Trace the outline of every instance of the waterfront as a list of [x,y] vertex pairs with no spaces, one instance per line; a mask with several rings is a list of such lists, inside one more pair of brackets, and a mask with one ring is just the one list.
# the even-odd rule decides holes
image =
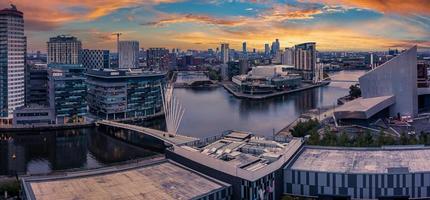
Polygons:
[[134,146],[122,141],[113,138],[97,130],[97,128],[83,128],[74,130],[48,131],[41,133],[34,132],[30,133],[10,134],[0,134],[0,175],[10,174],[11,175],[16,173],[21,174],[46,174],[55,171],[86,169],[98,168],[118,163],[147,158],[158,154],[145,148]]
[[[219,134],[226,130],[237,130],[250,131],[257,135],[270,136],[277,132],[296,119],[303,113],[310,109],[333,106],[337,103],[337,99],[347,94],[352,83],[338,82],[332,82],[327,86],[308,90],[263,100],[253,100],[239,99],[230,94],[223,87],[213,88],[200,88],[196,89],[182,88],[175,89],[175,94],[178,98],[185,109],[185,113],[178,132],[189,136],[198,137],[207,137]],[[366,71],[341,71],[328,73],[336,80],[355,80]]]

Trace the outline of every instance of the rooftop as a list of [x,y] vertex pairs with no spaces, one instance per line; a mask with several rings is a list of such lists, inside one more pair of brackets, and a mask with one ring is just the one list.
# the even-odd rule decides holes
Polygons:
[[336,108],[335,113],[336,118],[340,119],[345,118],[363,119],[367,119],[382,110],[395,103],[395,98],[392,94],[387,96],[382,96],[370,98],[358,98],[354,100],[348,102],[338,108]]
[[299,154],[296,161],[289,167],[293,170],[314,171],[341,173],[388,173],[396,171],[409,172],[430,172],[430,162],[428,158],[430,157],[430,148],[422,146],[383,147],[381,148],[339,148],[321,147],[305,146]]
[[164,199],[190,199],[195,198],[229,187],[230,185],[205,176],[197,172],[191,170],[171,161],[163,160],[135,168],[125,169],[117,169],[111,172],[104,172],[97,174],[74,175],[61,177],[35,178],[31,177],[23,179],[24,187],[27,196],[32,197],[29,199],[60,199],[64,200],[73,199]]
[[159,76],[163,76],[167,74],[165,72],[151,71],[145,71],[141,69],[93,69],[86,72],[86,75],[89,76],[101,78],[118,78],[139,77]]

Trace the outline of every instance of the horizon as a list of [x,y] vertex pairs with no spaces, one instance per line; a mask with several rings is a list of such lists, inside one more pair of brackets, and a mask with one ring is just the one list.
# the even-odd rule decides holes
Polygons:
[[42,0],[35,2],[28,0],[14,0],[0,4],[1,9],[9,7],[10,3],[16,5],[19,11],[24,12],[25,32],[27,38],[28,52],[46,52],[46,42],[52,37],[63,34],[76,36],[83,44],[83,48],[116,50],[116,37],[111,33],[122,32],[121,40],[138,40],[141,48],[158,47],[201,50],[216,49],[222,41],[229,43],[231,48],[241,49],[242,42],[247,42],[248,51],[263,49],[266,43],[270,44],[278,37],[282,48],[290,47],[296,44],[313,41],[317,43],[318,50],[322,52],[335,51],[361,52],[366,51],[384,51],[390,48],[404,49],[416,45],[422,50],[430,50],[430,7],[425,0],[411,0],[406,2],[399,0],[376,1],[366,0],[339,1],[327,0],[215,0],[194,1],[186,0],[129,0],[119,1],[109,0],[102,3],[93,1],[66,1]]

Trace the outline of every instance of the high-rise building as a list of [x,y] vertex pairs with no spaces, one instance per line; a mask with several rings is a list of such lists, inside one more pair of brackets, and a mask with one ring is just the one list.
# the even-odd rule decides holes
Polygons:
[[245,55],[247,52],[247,43],[245,42],[243,42],[242,47],[242,51]]
[[306,80],[313,80],[314,75],[316,66],[316,43],[314,42],[308,42],[310,43],[306,43],[295,45],[294,50],[294,61],[295,69],[299,70],[303,72],[303,78]]
[[119,55],[118,53],[119,59],[119,68],[138,68],[139,64],[138,62],[139,50],[139,42],[137,41],[119,41]]
[[265,44],[265,52],[264,50],[265,54],[265,55],[269,55],[270,53],[270,48],[269,44]]
[[229,44],[227,43],[222,43],[221,46],[221,60],[223,64],[227,64],[229,60]]
[[48,49],[47,64],[80,64],[81,62],[81,57],[82,43],[76,37],[68,35],[61,35],[54,37],[50,38],[48,42],[47,43]]
[[35,64],[31,65],[27,64],[25,75],[26,79],[25,96],[26,96],[25,100],[25,104],[29,106],[34,104],[39,105],[47,106],[48,104],[47,90],[48,84],[48,75],[47,68],[46,64]]
[[82,122],[87,112],[87,103],[86,99],[87,91],[84,74],[85,69],[79,64],[50,64],[48,67],[48,92],[49,106],[54,112],[56,124],[73,123]]
[[26,38],[24,34],[24,22],[23,13],[17,9],[13,4],[11,8],[7,8],[0,10],[0,124],[12,124],[13,111],[18,108],[24,106],[25,100],[25,70]]
[[294,66],[294,49],[292,48],[285,48],[285,51],[283,52],[282,59],[281,63],[284,65]]
[[97,50],[83,49],[82,52],[82,63],[83,67],[87,70],[91,69],[95,69],[110,68],[110,57],[109,50]]
[[102,119],[120,119],[140,117],[146,117],[160,113],[162,110],[162,105],[161,88],[164,87],[166,74],[158,72],[144,72],[139,69],[134,69],[130,70],[122,69],[115,70],[111,69],[104,69],[102,70],[91,70],[86,73],[86,81],[88,88],[88,94],[87,98],[90,113],[95,116]]
[[170,66],[169,61],[170,63],[170,59],[169,50],[165,48],[149,48],[147,51],[147,67],[151,69],[154,69],[162,71],[166,71],[168,70]]

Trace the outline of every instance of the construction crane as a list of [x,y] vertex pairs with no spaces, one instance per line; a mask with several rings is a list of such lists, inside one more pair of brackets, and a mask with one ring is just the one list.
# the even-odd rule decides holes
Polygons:
[[122,35],[122,33],[120,32],[116,32],[118,33],[114,33],[111,35],[116,35],[117,39],[117,53],[119,53],[119,43],[120,35]]

